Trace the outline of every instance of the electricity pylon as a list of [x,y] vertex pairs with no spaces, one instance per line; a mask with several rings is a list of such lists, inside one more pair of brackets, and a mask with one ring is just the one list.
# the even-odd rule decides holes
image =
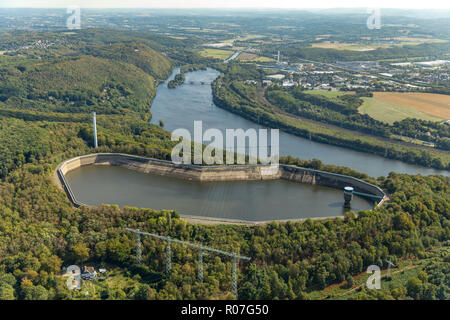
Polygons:
[[136,240],[136,260],[142,262],[141,252],[140,235],[150,236],[167,242],[166,249],[166,275],[169,276],[172,268],[171,265],[171,243],[177,243],[189,246],[199,250],[198,260],[199,264],[198,277],[198,281],[201,282],[203,281],[203,255],[205,255],[207,251],[227,256],[232,258],[231,291],[237,298],[237,268],[238,260],[242,260],[249,261],[251,257],[242,256],[235,253],[220,250],[200,245],[155,234],[140,231],[140,230],[128,228],[124,228],[127,230],[135,234]]

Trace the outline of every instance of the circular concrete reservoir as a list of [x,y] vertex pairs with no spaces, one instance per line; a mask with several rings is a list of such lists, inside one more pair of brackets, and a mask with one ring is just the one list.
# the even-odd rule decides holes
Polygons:
[[[286,180],[263,180],[219,181],[203,182],[186,180],[173,177],[144,173],[117,166],[86,165],[67,172],[65,176],[76,199],[81,202],[88,205],[113,204],[143,208],[175,210],[182,215],[225,220],[234,220],[254,222],[263,221],[314,218],[320,218],[342,216],[344,203],[343,190],[316,185],[298,183]],[[372,202],[356,196],[351,203],[351,209],[355,211],[373,209]]]

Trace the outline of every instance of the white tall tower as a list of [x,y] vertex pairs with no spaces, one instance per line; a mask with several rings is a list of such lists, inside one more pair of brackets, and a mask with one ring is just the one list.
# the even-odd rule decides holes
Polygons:
[[280,51],[278,51],[277,58],[277,63],[280,64]]
[[96,112],[92,112],[93,125],[94,135],[94,148],[97,148],[98,146],[97,134],[96,119]]

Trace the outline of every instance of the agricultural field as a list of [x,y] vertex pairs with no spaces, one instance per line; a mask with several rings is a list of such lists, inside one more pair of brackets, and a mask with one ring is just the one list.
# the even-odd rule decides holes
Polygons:
[[362,98],[366,101],[359,109],[360,112],[369,115],[375,119],[386,122],[391,124],[396,121],[399,121],[406,118],[414,118],[433,121],[438,121],[450,119],[450,96],[441,94],[419,93],[375,92],[373,98]]
[[211,58],[220,59],[224,60],[230,57],[234,52],[229,50],[215,49],[208,48],[200,51],[199,54],[204,57]]

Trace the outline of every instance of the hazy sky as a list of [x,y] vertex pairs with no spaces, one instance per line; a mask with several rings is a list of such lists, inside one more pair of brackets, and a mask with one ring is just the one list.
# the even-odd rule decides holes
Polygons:
[[66,7],[72,5],[76,5],[87,8],[124,8],[128,7],[133,8],[139,7],[156,8],[257,8],[328,8],[363,7],[394,8],[409,8],[420,9],[425,8],[430,9],[435,8],[446,9],[450,9],[450,1],[446,0],[345,0],[316,0],[312,1],[292,0],[166,0],[162,1],[160,0],[0,0],[0,7],[37,7],[41,8],[58,7]]

